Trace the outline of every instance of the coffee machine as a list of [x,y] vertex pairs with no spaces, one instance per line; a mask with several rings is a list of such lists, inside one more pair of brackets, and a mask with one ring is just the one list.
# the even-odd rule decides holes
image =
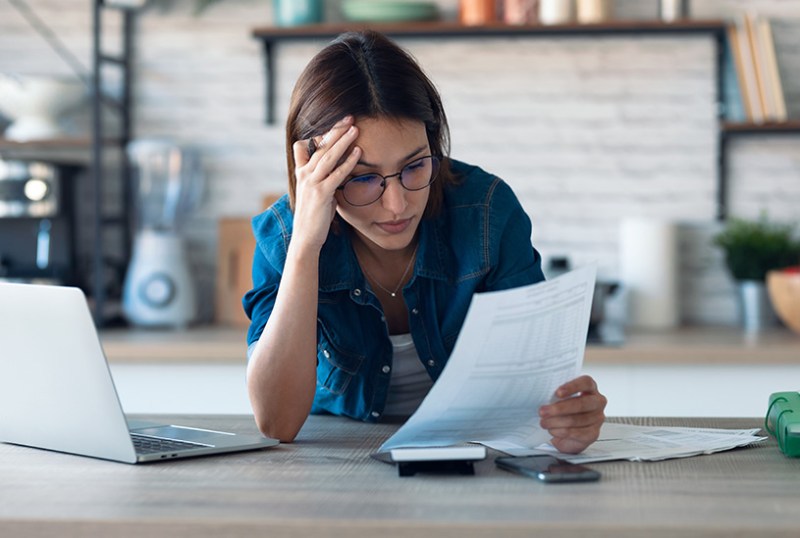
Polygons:
[[191,275],[182,228],[185,220],[199,202],[203,184],[203,176],[198,153],[165,140],[144,139],[131,142],[127,147],[136,201],[136,230],[131,258],[123,288],[123,313],[132,324],[142,326],[184,327],[193,321],[196,315],[196,299],[195,284]]
[[73,196],[73,182],[80,170],[79,166],[30,160],[12,159],[0,157],[0,279],[24,282],[49,283],[63,285],[75,285],[75,234]]

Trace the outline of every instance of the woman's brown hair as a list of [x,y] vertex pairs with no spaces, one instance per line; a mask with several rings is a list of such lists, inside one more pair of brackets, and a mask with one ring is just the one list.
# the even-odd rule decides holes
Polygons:
[[436,215],[440,209],[445,185],[456,182],[449,168],[449,129],[440,96],[434,86],[410,54],[382,34],[372,31],[343,33],[317,54],[309,63],[297,81],[291,99],[286,127],[286,148],[288,171],[288,189],[291,207],[294,208],[296,189],[295,166],[292,148],[294,142],[322,135],[333,127],[337,121],[348,115],[358,118],[392,118],[421,121],[425,126],[431,152],[442,159],[442,165],[436,180],[432,185],[425,216]]

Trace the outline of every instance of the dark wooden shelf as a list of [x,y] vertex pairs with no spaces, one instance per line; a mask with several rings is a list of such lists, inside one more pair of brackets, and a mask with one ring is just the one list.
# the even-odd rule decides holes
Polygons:
[[538,25],[510,25],[498,22],[484,25],[469,26],[454,22],[437,21],[392,23],[331,23],[294,27],[277,27],[271,26],[259,27],[252,30],[252,36],[258,39],[272,41],[329,38],[334,37],[343,32],[355,30],[371,29],[396,37],[436,37],[440,38],[467,37],[514,36],[518,35],[529,36],[571,35],[624,34],[693,33],[723,33],[726,25],[724,20],[702,20],[687,19],[670,23],[654,20],[622,20],[593,24]]
[[[24,142],[10,140],[0,137],[0,149],[38,150],[83,149],[90,150],[92,145],[92,139],[89,137],[68,137],[28,141]],[[118,145],[120,140],[114,139],[105,139],[104,145]]]
[[800,120],[794,119],[783,122],[767,122],[758,124],[754,123],[738,123],[724,122],[721,127],[722,131],[726,136],[752,134],[800,134]]

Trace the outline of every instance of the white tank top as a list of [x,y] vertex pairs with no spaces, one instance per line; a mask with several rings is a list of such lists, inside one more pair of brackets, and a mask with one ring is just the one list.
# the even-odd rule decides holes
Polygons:
[[398,335],[390,335],[393,351],[393,363],[389,390],[383,416],[408,416],[412,415],[425,397],[432,386],[433,382],[420,360],[411,335],[406,333]]

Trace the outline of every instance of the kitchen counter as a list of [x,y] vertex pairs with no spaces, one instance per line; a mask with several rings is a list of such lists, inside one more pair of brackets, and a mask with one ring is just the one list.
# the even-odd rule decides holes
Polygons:
[[[737,328],[696,326],[664,331],[629,331],[622,346],[588,345],[584,361],[589,365],[640,364],[698,364],[743,365],[772,364],[800,365],[800,336],[785,329],[777,329],[750,337]],[[113,363],[213,363],[244,364],[246,355],[246,329],[216,326],[200,326],[182,330],[162,330],[118,329],[101,331],[101,338],[108,360]]]
[[100,331],[100,338],[108,360],[112,363],[132,363],[136,362],[149,363],[167,362],[194,363],[244,363],[246,356],[246,329],[211,325],[205,325],[182,330],[160,329],[113,329]]

